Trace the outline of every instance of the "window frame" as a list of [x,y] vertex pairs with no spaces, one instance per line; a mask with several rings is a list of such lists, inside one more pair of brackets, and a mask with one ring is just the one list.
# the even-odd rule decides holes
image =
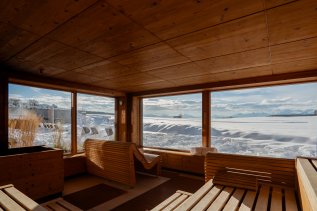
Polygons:
[[69,152],[63,153],[65,157],[66,156],[80,154],[85,151],[78,152],[77,147],[77,94],[88,94],[86,95],[105,97],[113,98],[115,102],[114,108],[115,116],[115,121],[114,125],[115,131],[115,136],[114,141],[117,141],[118,137],[117,132],[117,116],[118,118],[117,109],[117,101],[118,97],[116,97],[101,93],[97,93],[87,90],[81,90],[79,91],[62,87],[49,85],[46,86],[42,84],[30,81],[24,81],[16,80],[8,78],[5,83],[4,89],[5,95],[5,108],[6,106],[5,122],[4,126],[7,132],[6,137],[6,141],[2,142],[7,144],[0,144],[5,149],[9,149],[8,142],[9,144],[8,129],[8,119],[9,115],[8,111],[9,93],[9,84],[26,86],[43,89],[46,89],[54,91],[60,91],[67,92],[71,94],[71,148]]

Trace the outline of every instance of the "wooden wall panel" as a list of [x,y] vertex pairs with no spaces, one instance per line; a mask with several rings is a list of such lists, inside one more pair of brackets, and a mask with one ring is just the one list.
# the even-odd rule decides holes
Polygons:
[[67,20],[88,7],[96,2],[98,0],[87,0],[83,1],[65,0],[43,1],[32,0],[26,1],[5,0],[0,1],[0,20],[7,21],[19,27],[31,32],[35,33],[39,35],[43,35],[49,32]]
[[116,140],[119,141],[126,142],[127,140],[127,97],[125,96],[123,97],[116,98]]
[[159,40],[152,34],[130,20],[110,6],[103,0],[102,0],[85,11],[72,20],[60,27],[49,35],[52,39],[58,40],[69,45],[74,46],[89,52],[106,58],[125,52],[158,42]]
[[0,70],[1,71],[0,74],[0,151],[4,151],[4,150],[8,149],[8,79],[6,75],[2,71],[4,70]]
[[272,45],[304,39],[313,37],[317,36],[317,1],[313,0],[301,0],[283,6],[272,9],[267,12],[268,18],[268,23],[270,39],[270,44]]
[[209,73],[216,73],[235,70],[249,68],[253,67],[266,65],[270,63],[270,53],[268,48],[260,48],[262,49],[253,50],[240,53],[233,54],[219,57],[212,58],[200,61],[194,62],[202,68],[206,69]]
[[190,61],[188,59],[177,52],[167,45],[163,43],[152,45],[136,51],[112,58],[109,60],[118,62],[120,64],[130,67],[139,71],[145,71],[169,66],[174,65],[185,63]]
[[131,4],[129,0],[120,1],[116,0],[107,0],[113,5],[125,14],[127,15],[164,40],[168,39],[192,32],[201,29],[218,24],[254,13],[263,10],[263,2],[260,0],[233,0],[211,1],[188,1],[170,0],[168,1],[142,0],[137,3]]
[[37,40],[38,36],[32,33],[12,25],[13,24],[5,23],[1,21],[0,22],[0,61],[4,61],[15,55],[17,53],[22,50],[33,42]]
[[202,94],[202,146],[207,147],[209,147],[211,144],[211,93],[208,91],[204,91]]
[[131,142],[132,142],[138,145],[137,146],[141,145],[141,140],[143,131],[142,130],[142,121],[143,117],[142,106],[142,101],[140,97],[132,97],[132,111],[130,115],[131,115]]
[[268,46],[268,37],[267,30],[265,13],[261,12],[250,16],[202,30],[179,37],[168,41],[169,44],[181,53],[189,58],[193,61],[207,58],[229,54]]

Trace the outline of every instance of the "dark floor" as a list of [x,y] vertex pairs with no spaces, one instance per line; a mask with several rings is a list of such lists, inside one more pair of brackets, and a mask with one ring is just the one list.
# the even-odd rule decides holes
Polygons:
[[193,193],[197,190],[202,186],[203,186],[204,182],[203,178],[197,178],[188,176],[181,174],[175,172],[163,171],[161,175],[165,177],[172,178],[170,180],[143,194],[121,205],[113,210],[116,211],[125,211],[129,210],[138,211],[144,211],[153,208],[160,203],[173,194],[178,190],[181,190]]

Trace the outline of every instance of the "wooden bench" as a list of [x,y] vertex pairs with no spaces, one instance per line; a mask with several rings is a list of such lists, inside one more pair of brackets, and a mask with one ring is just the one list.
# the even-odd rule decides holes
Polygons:
[[53,200],[52,200],[48,202],[41,204],[41,205],[49,211],[83,211],[83,210],[73,205],[66,201],[62,198],[58,198]]
[[[205,182],[209,181],[222,172],[231,172],[236,173],[236,177],[231,177],[227,180],[232,180],[237,184],[236,187],[243,186],[255,177],[257,184],[268,184],[284,186],[292,188],[296,187],[295,186],[295,177],[296,173],[295,166],[295,159],[276,158],[255,156],[247,155],[243,155],[220,153],[207,153],[205,160]],[[245,176],[246,179],[240,178],[237,176],[242,174],[249,175],[249,177]],[[228,185],[225,182],[224,185]]]
[[161,211],[173,210],[177,208],[179,206],[187,199],[193,194],[184,191],[178,190],[176,193],[171,196],[154,208],[153,207],[152,211]]
[[0,189],[0,210],[21,211],[29,210],[40,211],[47,211],[47,210],[35,202],[30,198],[18,190],[11,184],[9,185],[1,186]]
[[156,172],[159,173],[161,165],[160,164],[160,155],[147,156],[145,157],[138,149],[134,143],[121,142],[117,141],[110,141],[87,139],[84,144],[85,149],[86,161],[87,172],[98,176],[130,186],[134,186],[136,184],[135,167],[135,160],[141,161],[142,166],[146,169],[150,169],[155,168]]
[[[284,210],[291,211],[295,211],[299,210],[300,206],[297,202],[296,198],[297,196],[295,188],[295,160],[278,158],[271,158],[251,156],[226,154],[220,153],[207,153],[205,160],[205,176],[206,184],[176,207],[164,210],[175,210],[179,211],[194,210],[210,210],[214,211],[221,210],[241,210],[245,211],[257,210],[264,211],[269,210],[280,211]],[[156,207],[160,207],[172,200],[171,197]],[[252,190],[256,182],[257,189],[251,191],[249,187],[244,187],[244,185],[250,185]],[[215,184],[213,180],[218,178],[218,184]],[[254,181],[247,181],[252,177]]]
[[302,208],[306,211],[310,211],[317,210],[317,159],[298,158],[296,161],[297,179],[300,198]]

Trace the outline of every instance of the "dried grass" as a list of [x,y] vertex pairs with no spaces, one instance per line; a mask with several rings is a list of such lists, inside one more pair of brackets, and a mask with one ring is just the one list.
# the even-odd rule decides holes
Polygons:
[[42,118],[38,117],[36,113],[32,111],[23,111],[21,116],[17,119],[10,119],[9,122],[9,143],[10,147],[20,147],[33,146],[33,144],[41,119]]

